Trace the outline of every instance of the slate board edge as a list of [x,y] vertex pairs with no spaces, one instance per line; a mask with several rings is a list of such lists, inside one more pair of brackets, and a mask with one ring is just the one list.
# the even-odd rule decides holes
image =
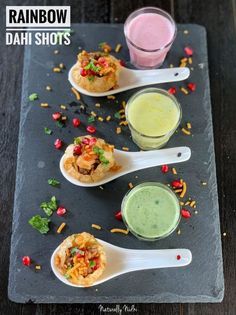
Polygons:
[[[66,300],[60,299],[59,303],[76,303],[80,302],[87,303],[111,302],[134,303],[150,303],[152,302],[161,303],[165,302],[170,303],[182,303],[201,302],[206,303],[210,302],[213,303],[222,302],[224,295],[224,286],[223,267],[222,254],[221,239],[220,239],[219,256],[220,262],[219,266],[217,283],[219,284],[223,283],[222,288],[219,288],[217,296],[200,295],[194,296],[179,296],[169,293],[166,297],[166,293],[145,297],[141,296],[127,297],[109,297],[109,299],[105,296],[83,298],[83,301],[77,300],[74,297],[70,300],[67,296]],[[22,182],[20,178],[16,177],[15,192],[13,216],[14,216],[14,221],[12,227],[11,253],[10,260],[8,294],[9,299],[14,302],[21,303],[52,303],[55,298],[54,296],[42,296],[35,301],[33,300],[31,296],[19,294],[14,289],[14,275],[12,271],[14,266],[13,244],[15,239],[17,236],[17,222],[16,218],[18,213],[17,206],[17,199],[20,193]],[[18,148],[17,161],[17,168],[16,175],[21,167],[21,162],[20,158],[24,140],[22,136],[23,125],[28,112],[32,106],[32,104],[26,108],[25,101],[28,96],[27,78],[29,69],[28,66],[30,59],[30,55],[31,51],[30,47],[25,47],[24,54],[24,63],[21,104],[20,123]],[[217,189],[215,159],[214,142],[213,140],[208,152],[212,157],[212,161],[211,166],[214,170],[210,178],[210,182],[216,186],[215,193],[212,197],[216,199],[216,208],[219,210]],[[196,26],[204,30],[205,36],[206,68],[207,84],[209,88],[209,79],[207,45],[206,28],[197,24],[185,24],[186,27],[191,26]],[[213,135],[212,115],[205,130]],[[211,111],[210,88],[209,93],[205,95],[206,103],[210,105],[210,113]],[[101,25],[114,27],[120,24],[109,25],[111,24],[99,23]],[[220,226],[219,225],[218,237],[220,238]],[[217,215],[219,221],[219,212],[218,210]],[[83,24],[94,24],[92,23],[80,23]]]

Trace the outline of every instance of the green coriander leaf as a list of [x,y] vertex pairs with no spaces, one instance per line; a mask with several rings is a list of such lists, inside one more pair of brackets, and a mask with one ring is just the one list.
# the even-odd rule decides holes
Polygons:
[[38,99],[38,94],[36,93],[31,93],[33,94],[29,95],[28,99],[31,101],[33,101],[37,99]]
[[115,118],[120,119],[121,116],[119,112],[116,112],[114,115]]
[[109,165],[109,161],[102,155],[101,156],[100,154],[99,159],[102,163],[103,164],[107,165],[108,163]]
[[89,118],[88,116],[88,123],[91,123],[95,121],[95,117],[94,116],[90,116]]
[[65,126],[63,122],[59,121],[57,121],[56,124],[59,128],[63,128]]
[[105,42],[101,42],[98,44],[99,48],[101,48],[107,43]]
[[48,216],[50,216],[54,213],[53,212],[57,210],[57,201],[55,196],[53,196],[49,202],[42,202],[40,206]]
[[80,137],[76,137],[75,139],[74,137],[74,144],[78,144],[76,145],[81,144],[81,140]]
[[67,274],[66,274],[63,276],[67,279],[71,278],[71,276]]
[[48,184],[54,187],[60,185],[60,182],[58,180],[51,178],[49,179],[48,180]]
[[33,228],[37,230],[42,234],[46,234],[49,230],[49,226],[50,219],[46,218],[42,218],[40,215],[36,215],[32,217],[28,222]]
[[70,251],[71,255],[77,254],[76,253],[78,252],[78,248],[77,247],[73,247],[73,249],[72,247]]
[[94,267],[96,264],[96,262],[92,260],[89,261],[89,266],[92,267]]
[[45,134],[50,135],[52,134],[52,130],[48,129],[50,128],[44,127],[44,130]]
[[94,81],[95,76],[94,78],[94,76],[89,76],[87,77],[89,81]]

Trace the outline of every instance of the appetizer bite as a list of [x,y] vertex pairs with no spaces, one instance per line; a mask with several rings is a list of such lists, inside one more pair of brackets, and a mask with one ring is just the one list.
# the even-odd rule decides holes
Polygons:
[[95,239],[93,235],[84,232],[79,234],[74,234],[68,237],[63,241],[58,250],[55,256],[54,263],[59,272],[68,279],[71,283],[78,285],[85,286],[91,286],[102,274],[106,266],[106,255],[102,245]]
[[75,138],[74,143],[68,146],[65,152],[64,164],[64,168],[67,173],[79,181],[87,183],[96,182],[102,179],[106,174],[106,173],[115,169],[114,146],[107,143],[101,138],[96,138],[89,135]]
[[78,56],[78,60],[76,65],[72,72],[72,76],[75,82],[81,87],[88,91],[93,92],[105,92],[117,86],[119,74],[121,67],[119,60],[112,56],[107,53],[101,52],[90,52],[82,51]]

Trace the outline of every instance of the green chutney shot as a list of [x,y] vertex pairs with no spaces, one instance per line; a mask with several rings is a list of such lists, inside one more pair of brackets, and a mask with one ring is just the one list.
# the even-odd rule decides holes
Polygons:
[[136,186],[126,194],[122,202],[122,217],[125,224],[132,234],[141,239],[154,241],[169,236],[177,227],[180,220],[180,207],[178,199],[170,189],[161,183],[151,182],[147,182]]

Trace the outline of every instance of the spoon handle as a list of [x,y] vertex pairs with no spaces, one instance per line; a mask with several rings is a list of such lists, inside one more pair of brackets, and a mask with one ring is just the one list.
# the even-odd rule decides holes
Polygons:
[[175,82],[184,80],[188,78],[190,74],[190,72],[189,68],[185,67],[179,67],[175,68],[162,69],[148,70],[133,70],[133,73],[135,76],[139,86],[162,83],[171,82]]
[[191,156],[191,151],[189,147],[176,147],[172,148],[157,150],[141,152],[132,152],[128,153],[133,162],[132,161],[133,170],[136,170],[143,169],[160,165],[167,164],[177,163],[187,161]]
[[173,249],[151,250],[127,250],[123,249],[124,260],[126,265],[125,268],[130,271],[139,270],[151,269],[158,268],[162,268],[179,267],[186,266],[191,263],[192,259],[192,252],[188,249]]

